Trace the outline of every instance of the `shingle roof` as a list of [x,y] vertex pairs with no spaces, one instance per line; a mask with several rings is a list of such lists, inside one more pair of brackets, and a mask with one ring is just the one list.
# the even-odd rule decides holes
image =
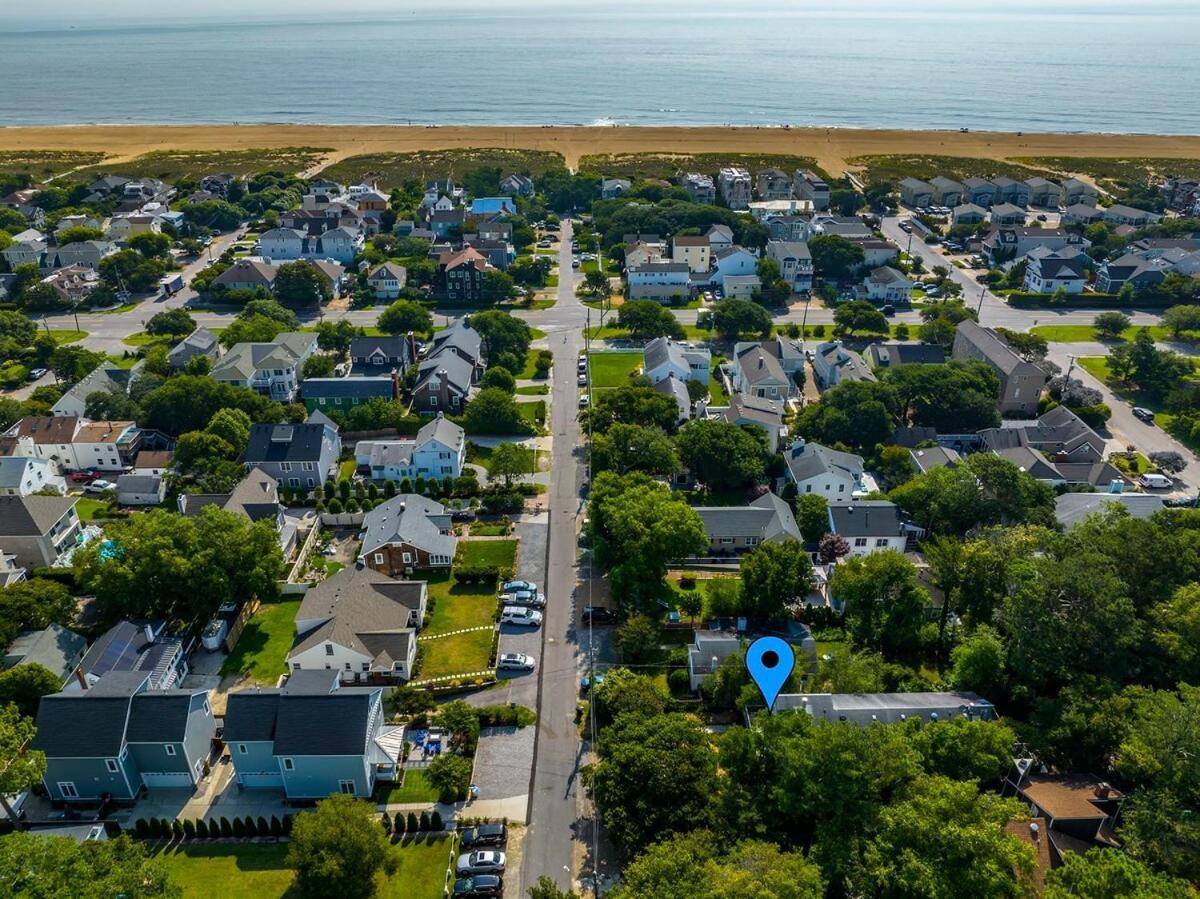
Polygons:
[[788,503],[769,491],[746,506],[724,507],[694,507],[694,511],[699,515],[710,538],[731,537],[756,537],[762,541],[793,539],[799,542],[802,538]]
[[296,614],[296,621],[322,620],[320,624],[297,636],[291,650],[292,656],[326,642],[331,642],[378,659],[382,650],[389,650],[389,658],[382,660],[383,667],[390,668],[392,660],[407,660],[409,642],[416,636],[409,622],[414,614],[419,614],[427,586],[421,581],[398,581],[364,566],[355,566],[341,571],[309,590]]
[[475,368],[473,364],[452,351],[444,351],[435,356],[428,357],[418,366],[418,374],[414,390],[414,394],[420,390],[428,380],[439,372],[445,371],[450,384],[457,388],[460,393],[465,394],[469,391],[473,380]]
[[77,416],[26,416],[19,421],[9,430],[14,436],[31,439],[35,444],[68,444],[73,442],[80,420]]
[[191,358],[197,355],[210,353],[218,346],[217,337],[204,327],[197,327],[190,335],[169,351],[168,359],[173,365],[180,366],[184,364]]
[[129,742],[154,743],[181,742],[186,734],[189,713],[203,702],[208,692],[204,690],[169,689],[139,693],[133,697],[129,724],[124,738]]
[[254,688],[232,692],[228,695],[224,720],[223,738],[228,743],[267,741],[274,740],[276,720],[281,692],[277,689]]
[[793,445],[785,451],[785,460],[795,480],[799,482],[818,475],[828,473],[835,473],[852,480],[860,479],[864,469],[862,457],[849,453],[834,450],[816,443],[804,443],[798,446]]
[[1025,362],[1001,339],[989,329],[984,328],[969,318],[957,324],[957,333],[967,340],[994,365],[1003,372],[1010,373]]
[[406,271],[405,267],[395,263],[389,262],[384,262],[371,271],[368,277],[368,281],[383,280],[404,280],[406,277]]
[[482,339],[478,331],[470,326],[469,317],[463,317],[447,328],[435,334],[430,349],[429,358],[433,358],[447,348],[452,348],[460,354],[476,362],[482,357]]
[[78,497],[56,497],[32,495],[30,496],[0,496],[0,537],[43,536],[78,502]]
[[39,664],[56,674],[65,676],[77,657],[88,645],[84,637],[55,623],[40,630],[22,632],[9,646],[3,655],[13,659],[13,664]]
[[282,695],[278,706],[274,738],[274,754],[281,756],[304,755],[322,756],[361,755],[367,750],[368,727],[373,706],[381,690],[344,688],[327,695]]
[[835,533],[860,537],[898,537],[903,531],[899,507],[889,501],[865,500],[841,505],[829,505],[829,512]]
[[1131,515],[1136,518],[1148,518],[1165,506],[1161,496],[1142,494],[1132,494],[1082,493],[1069,492],[1057,497],[1055,501],[1055,516],[1060,524],[1069,527],[1081,521],[1092,513],[1102,511],[1113,504],[1120,505]]
[[319,461],[327,428],[324,424],[306,422],[298,424],[253,424],[244,459],[249,466],[270,462],[282,462]]
[[365,516],[363,526],[363,542],[359,553],[363,556],[382,546],[394,543],[407,543],[433,554],[453,557],[458,540],[451,534],[441,532],[449,529],[450,517],[442,504],[415,494],[401,494],[379,505]]
[[453,448],[461,447],[465,439],[465,431],[462,427],[447,419],[441,412],[436,417],[418,430],[415,441],[417,448],[421,447],[432,440],[436,440],[446,446]]
[[143,475],[127,474],[119,476],[116,482],[118,493],[158,494],[163,479],[156,475]]
[[233,346],[212,370],[212,377],[217,380],[228,379],[247,380],[260,368],[281,367],[294,367],[316,344],[316,334],[297,332],[286,332],[277,336],[274,341],[266,342],[240,343]]
[[868,353],[876,365],[895,366],[907,364],[943,364],[946,360],[945,349],[935,344],[889,343],[872,344],[868,349]]
[[655,391],[673,397],[678,407],[680,420],[690,417],[691,404],[690,395],[684,382],[676,378],[672,376],[664,378],[652,386]]
[[30,748],[43,752],[49,758],[77,758],[118,757],[122,749],[132,694],[108,693],[96,689],[98,685],[86,691],[54,694],[42,697],[36,719],[36,733]]
[[736,360],[739,369],[744,377],[749,383],[754,384],[767,380],[788,381],[787,376],[775,355],[767,351],[759,344],[753,344],[738,353]]

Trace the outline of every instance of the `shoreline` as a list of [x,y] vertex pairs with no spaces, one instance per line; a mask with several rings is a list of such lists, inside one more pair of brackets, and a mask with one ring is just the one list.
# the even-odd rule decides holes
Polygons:
[[842,174],[856,157],[879,155],[938,155],[1000,160],[1033,157],[1170,158],[1200,160],[1200,135],[1168,135],[1105,133],[1009,132],[845,128],[841,127],[564,125],[542,126],[231,124],[76,124],[44,126],[0,126],[0,152],[77,150],[107,153],[106,164],[116,164],[153,151],[217,151],[301,147],[329,148],[324,164],[360,154],[478,148],[526,149],[559,152],[573,168],[583,154],[656,154],[740,153],[782,154],[812,157],[833,176]]

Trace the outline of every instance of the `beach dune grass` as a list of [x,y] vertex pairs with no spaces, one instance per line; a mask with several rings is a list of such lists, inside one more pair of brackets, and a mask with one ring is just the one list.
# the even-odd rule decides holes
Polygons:
[[106,153],[68,150],[15,150],[0,152],[0,174],[28,174],[36,180],[61,173],[78,167],[92,165],[100,162],[105,157]]
[[765,168],[778,168],[790,174],[797,169],[811,169],[824,178],[829,176],[812,157],[795,155],[745,152],[712,152],[689,154],[645,153],[616,153],[583,155],[578,162],[580,171],[601,172],[608,178],[620,177],[632,180],[643,179],[659,179],[673,181],[682,172],[694,171],[714,175],[721,167],[738,166],[749,169],[752,175]]
[[499,167],[503,173],[526,172],[535,178],[549,170],[566,168],[564,156],[554,151],[485,147],[475,148],[431,150],[395,153],[379,153],[350,156],[331,165],[321,172],[321,176],[343,183],[352,183],[362,180],[368,173],[384,188],[397,187],[410,180],[424,182],[450,177],[461,178],[464,173],[485,167]]
[[866,182],[886,181],[895,184],[907,177],[912,177],[924,180],[940,175],[957,180],[975,176],[982,177],[1010,177],[1021,180],[1037,176],[1054,177],[1055,172],[1032,165],[1027,165],[1009,160],[935,155],[898,155],[874,155],[854,157],[847,161],[864,173]]
[[118,164],[99,162],[76,173],[80,178],[97,177],[105,173],[116,173],[133,178],[150,177],[165,181],[198,180],[205,175],[221,172],[244,176],[269,171],[278,171],[288,174],[296,174],[317,165],[330,150],[326,148],[304,147],[282,147],[235,150],[154,150]]

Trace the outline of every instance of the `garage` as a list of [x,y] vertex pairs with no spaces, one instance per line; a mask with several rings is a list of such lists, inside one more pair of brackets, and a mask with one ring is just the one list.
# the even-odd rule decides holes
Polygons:
[[141,776],[144,783],[148,788],[182,788],[191,789],[193,785],[192,778],[188,772],[142,772]]

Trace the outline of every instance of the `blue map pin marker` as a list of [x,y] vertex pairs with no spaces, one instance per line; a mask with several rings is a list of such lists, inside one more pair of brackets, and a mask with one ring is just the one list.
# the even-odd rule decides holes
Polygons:
[[774,702],[793,671],[795,660],[793,649],[787,642],[778,637],[768,636],[755,640],[747,650],[745,662],[751,677],[760,690],[769,710],[773,707]]

